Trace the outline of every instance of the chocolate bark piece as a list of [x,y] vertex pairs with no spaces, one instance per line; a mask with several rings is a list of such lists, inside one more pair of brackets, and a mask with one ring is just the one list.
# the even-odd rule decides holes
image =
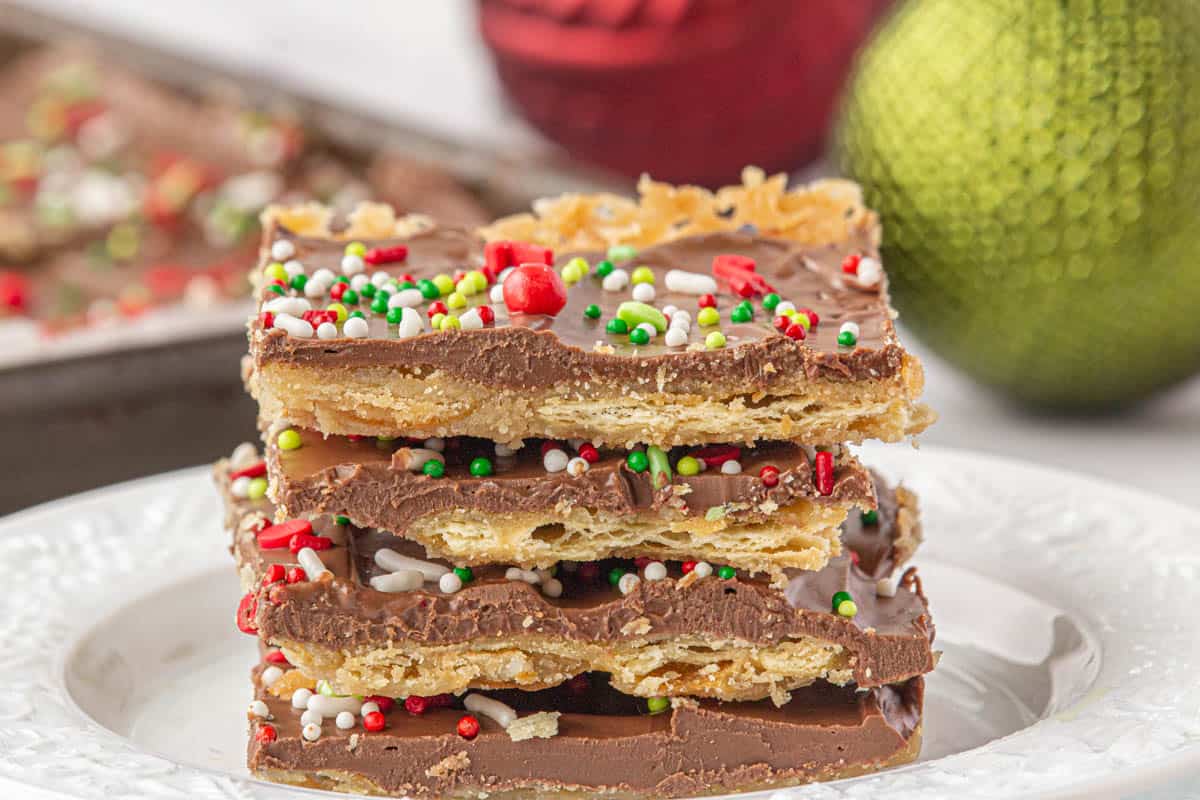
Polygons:
[[582,676],[566,686],[535,692],[504,691],[487,693],[517,711],[518,719],[542,712],[558,713],[555,735],[517,741],[491,718],[476,714],[481,730],[471,741],[456,733],[458,721],[467,713],[458,699],[415,715],[398,703],[384,714],[386,728],[368,733],[357,719],[353,729],[339,730],[330,719],[321,723],[319,739],[307,742],[302,735],[301,714],[288,700],[292,691],[272,692],[261,686],[261,666],[254,671],[256,697],[266,704],[270,718],[251,718],[247,765],[254,774],[267,780],[351,792],[424,797],[529,796],[533,792],[634,797],[676,797],[767,788],[857,775],[913,760],[919,753],[924,679],[862,691],[819,683],[798,691],[780,708],[768,702],[735,703],[681,698],[660,714],[648,714],[647,702],[612,690],[601,673]]
[[[607,290],[595,270],[567,288],[565,307],[556,315],[511,313],[485,291],[466,297],[467,306],[489,305],[496,319],[478,330],[453,329],[400,338],[384,313],[359,304],[367,324],[364,337],[299,338],[256,318],[249,331],[254,367],[248,382],[267,420],[283,419],[333,434],[442,436],[473,435],[505,442],[531,437],[578,438],[619,444],[650,440],[666,446],[720,441],[792,439],[819,444],[877,438],[893,440],[921,431],[933,416],[915,401],[922,384],[920,365],[898,343],[883,278],[871,290],[854,285],[840,268],[847,255],[879,259],[871,229],[854,228],[838,241],[810,244],[737,231],[701,234],[647,247],[616,268],[644,267],[655,277],[653,305],[684,309],[694,318],[686,346],[669,346],[662,332],[641,346],[625,335],[607,333],[606,324],[632,296],[630,288]],[[409,252],[404,262],[379,268],[396,278],[426,279],[484,267],[483,242],[465,231],[435,227],[397,237],[389,208],[361,207],[347,231],[331,233],[328,216],[312,209],[277,209],[264,236],[264,254],[275,241],[288,241],[309,273],[324,268],[338,275],[346,243],[358,239],[368,249],[405,244]],[[774,313],[753,297],[751,318],[734,323],[732,309],[743,299],[718,280],[716,299],[726,346],[706,350],[705,334],[718,328],[700,325],[697,295],[669,289],[671,269],[709,277],[715,257],[725,254],[753,259],[758,275],[785,300],[820,317],[802,342],[783,334],[773,324]],[[605,252],[556,252],[556,269],[579,255],[597,266]],[[837,342],[844,322],[858,326],[855,345]],[[276,292],[263,287],[259,302],[279,306]],[[424,318],[428,301],[415,307]],[[595,305],[599,316],[584,313]]]
[[[918,581],[910,574],[894,597],[876,596],[876,575],[864,573],[843,556],[819,572],[793,571],[784,589],[736,570],[704,577],[674,562],[666,564],[665,580],[640,580],[625,593],[605,578],[611,570],[638,572],[632,561],[613,560],[561,569],[554,581],[562,590],[556,598],[529,582],[549,581],[549,576],[511,576],[503,566],[477,567],[461,590],[447,595],[433,582],[408,591],[390,593],[371,588],[370,580],[383,574],[376,557],[381,548],[418,560],[427,555],[414,543],[321,518],[313,523],[317,533],[330,537],[330,547],[317,553],[332,574],[316,580],[258,586],[267,565],[297,562],[288,548],[261,549],[256,534],[272,512],[268,502],[230,501],[230,524],[236,525],[235,547],[247,589],[258,594],[256,625],[261,638],[283,648],[293,662],[349,694],[434,694],[474,687],[541,688],[559,683],[580,672],[603,668],[621,690],[640,695],[688,694],[728,699],[783,698],[787,692],[819,678],[875,686],[903,680],[933,669],[932,625]],[[859,606],[854,618],[831,613],[834,594],[847,591]],[[228,486],[228,466],[217,465],[218,482]]]
[[[418,440],[349,439],[299,429],[300,447],[285,451],[272,441],[266,452],[279,517],[346,515],[357,525],[391,532],[422,544],[428,552],[462,565],[501,563],[547,568],[562,560],[586,561],[620,556],[671,559],[701,558],[780,577],[784,568],[820,569],[838,551],[838,527],[853,506],[871,510],[875,502],[870,477],[849,451],[838,451],[829,494],[822,494],[815,483],[812,451],[792,443],[763,443],[756,447],[677,448],[668,454],[672,466],[685,457],[713,458],[713,465],[695,475],[630,468],[626,449],[587,450],[595,459],[582,474],[546,471],[540,441],[531,441],[513,454],[500,456],[490,441],[467,439],[446,439],[440,478],[423,474],[421,464],[435,455]],[[716,460],[729,456],[741,471],[726,475]],[[471,465],[481,458],[487,462],[486,475],[472,475]],[[568,443],[546,443],[575,455]],[[759,473],[774,468],[765,481]]]

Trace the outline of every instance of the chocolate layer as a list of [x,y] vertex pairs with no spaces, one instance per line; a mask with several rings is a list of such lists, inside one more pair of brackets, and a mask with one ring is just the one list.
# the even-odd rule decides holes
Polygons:
[[[494,304],[495,323],[479,330],[454,330],[398,339],[382,315],[360,305],[370,325],[367,338],[301,339],[274,328],[267,330],[259,318],[250,324],[251,350],[257,364],[288,363],[334,368],[395,367],[412,374],[438,369],[477,383],[523,389],[547,388],[566,382],[583,387],[596,382],[709,396],[714,383],[739,385],[747,396],[797,381],[797,376],[843,382],[886,378],[899,374],[904,356],[894,330],[884,281],[877,292],[850,287],[839,268],[847,254],[861,254],[878,259],[878,251],[865,231],[845,242],[813,248],[749,233],[715,233],[685,238],[642,250],[622,268],[649,267],[656,276],[654,305],[660,309],[670,304],[697,316],[697,296],[667,290],[665,276],[671,268],[709,275],[716,255],[731,254],[754,258],[758,271],[786,301],[815,310],[821,320],[801,343],[774,329],[771,314],[755,302],[755,316],[750,322],[732,323],[729,312],[741,299],[724,287],[716,295],[726,347],[704,350],[704,334],[713,329],[694,324],[686,347],[667,347],[661,335],[642,346],[631,345],[628,336],[605,333],[605,321],[614,317],[620,304],[631,299],[630,290],[606,291],[592,274],[568,288],[566,305],[557,316],[508,314],[503,304]],[[418,279],[481,267],[484,244],[465,232],[437,227],[402,241],[410,248],[406,262],[384,267],[392,275],[408,274]],[[345,242],[296,236],[278,225],[264,234],[265,243],[288,238],[309,274],[323,267],[339,273]],[[836,340],[843,322],[856,322],[860,332],[855,347],[840,346]],[[486,291],[468,298],[470,306],[489,302]],[[578,253],[557,253],[555,260],[559,268]],[[365,242],[368,248],[392,246],[403,240]],[[593,303],[602,311],[594,320],[583,313]],[[605,257],[602,253],[581,254],[594,265]],[[263,288],[262,300],[274,300],[278,295]]]
[[[611,690],[599,673],[554,689],[535,692],[492,692],[487,694],[515,709],[520,717],[541,711],[559,712],[557,736],[514,741],[495,721],[479,715],[480,732],[472,741],[457,735],[456,725],[465,712],[460,701],[415,716],[399,704],[385,713],[386,729],[367,733],[360,724],[342,731],[326,720],[316,742],[301,737],[300,711],[263,689],[258,680],[262,667],[255,670],[256,696],[268,705],[270,720],[251,720],[248,768],[265,777],[317,786],[429,797],[461,796],[471,792],[559,791],[675,797],[793,784],[859,774],[917,757],[923,701],[923,679],[865,691],[816,684],[794,693],[790,702],[779,708],[767,701],[740,703],[682,700],[661,714],[648,714],[646,702]],[[274,741],[261,743],[257,734],[266,726],[274,728]]]
[[[368,581],[381,572],[373,557],[382,546],[419,559],[426,556],[419,547],[388,534],[336,525],[327,517],[314,522],[318,533],[329,535],[335,545],[318,553],[334,575],[323,580],[271,585],[260,593],[256,623],[264,640],[301,642],[335,651],[366,648],[395,640],[430,645],[536,635],[575,641],[619,641],[693,635],[771,645],[801,635],[834,642],[853,655],[854,680],[863,687],[894,683],[929,671],[934,667],[933,627],[919,583],[910,575],[893,598],[877,594],[876,578],[855,566],[849,556],[833,559],[827,568],[816,572],[790,571],[785,589],[774,589],[768,580],[737,572],[732,578],[683,576],[679,564],[669,564],[666,580],[642,581],[625,596],[604,578],[614,566],[636,572],[634,563],[616,559],[596,563],[596,570],[560,570],[562,597],[550,598],[526,582],[506,579],[503,565],[475,568],[473,579],[455,594],[444,594],[430,584],[413,591],[385,594],[369,587]],[[244,564],[295,563],[288,549],[259,550],[252,522],[241,524],[235,543]],[[852,618],[830,613],[832,597],[844,590],[857,602],[858,613]],[[262,515],[266,501],[259,501],[260,508],[247,513]],[[895,528],[882,535],[895,540]]]
[[[815,485],[810,456],[803,447],[787,443],[767,443],[754,448],[736,448],[741,467],[740,474],[723,474],[717,466],[690,477],[675,473],[668,482],[656,487],[650,470],[635,472],[626,464],[626,451],[603,450],[587,471],[577,477],[565,471],[549,474],[543,465],[540,442],[530,442],[510,457],[497,457],[491,443],[466,438],[446,440],[444,476],[437,478],[393,466],[393,454],[401,447],[423,447],[421,442],[357,440],[302,430],[299,449],[282,450],[272,442],[267,452],[275,499],[290,516],[329,514],[346,515],[359,525],[403,534],[407,525],[423,516],[461,510],[491,514],[547,514],[547,522],[575,507],[619,517],[645,513],[702,519],[713,510],[729,521],[758,521],[800,499],[818,503],[873,505],[872,483],[863,467],[847,453],[836,458],[832,492],[823,496]],[[477,478],[468,469],[473,459],[487,456],[493,473]],[[769,487],[759,475],[767,465],[777,468],[777,482]],[[670,452],[671,465],[697,448],[677,448]]]

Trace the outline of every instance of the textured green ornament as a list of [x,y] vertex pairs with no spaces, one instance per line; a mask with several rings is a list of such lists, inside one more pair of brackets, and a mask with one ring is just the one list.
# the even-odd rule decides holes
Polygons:
[[1127,404],[1190,375],[1200,367],[1200,22],[1200,4],[1190,0],[912,0],[899,8],[861,58],[842,112],[836,145],[844,172],[864,184],[868,201],[883,216],[885,263],[902,320],[928,345],[975,377],[1031,404],[1069,409]]

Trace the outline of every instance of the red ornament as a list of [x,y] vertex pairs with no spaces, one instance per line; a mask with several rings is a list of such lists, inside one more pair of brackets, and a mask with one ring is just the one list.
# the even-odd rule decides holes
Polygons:
[[380,711],[386,714],[395,706],[395,701],[393,698],[379,695],[372,695],[364,697],[364,702],[373,702],[379,707]]
[[337,323],[337,313],[334,311],[311,309],[302,313],[302,319],[309,322],[315,330],[321,324],[326,322],[333,323]]
[[462,280],[466,277],[466,271],[461,269],[457,269],[452,274],[452,279],[455,284],[459,283]]
[[263,584],[267,585],[284,580],[286,575],[286,568],[281,564],[271,564],[267,569],[264,575]]
[[439,313],[444,314],[448,314],[448,309],[444,302],[438,300],[429,304],[427,311],[427,316],[432,319],[433,316]]
[[282,651],[276,649],[270,651],[265,655],[264,660],[269,663],[280,665],[291,666],[290,663]]
[[814,462],[816,486],[820,494],[824,496],[832,495],[834,487],[834,461],[833,454],[828,451],[818,451],[815,456]]
[[862,256],[859,254],[852,254],[847,256],[846,256],[841,265],[841,272],[852,275],[857,275],[860,261]]
[[483,304],[475,308],[481,320],[485,324],[492,324],[496,318],[493,310],[489,305]]
[[793,323],[788,326],[784,332],[787,337],[797,341],[804,341],[807,336],[807,332],[801,324]]
[[557,315],[565,305],[567,298],[566,289],[559,275],[550,265],[531,263],[522,263],[507,276],[502,286],[503,298],[510,313]]
[[698,562],[692,560],[682,562],[681,567],[683,574],[687,574],[691,573],[695,568]]
[[310,548],[315,551],[320,551],[328,549],[332,546],[333,542],[329,537],[300,534],[296,534],[289,541],[288,546],[291,553],[295,554],[305,548]]
[[274,549],[287,547],[293,536],[311,534],[313,530],[310,520],[296,519],[265,527],[257,533],[257,541],[260,549]]
[[402,261],[406,259],[408,254],[408,250],[407,246],[402,244],[389,247],[374,248],[367,251],[364,257],[364,262],[371,265],[377,265]]
[[274,326],[274,313],[267,311],[262,311],[259,316],[260,326],[265,330],[271,330]]
[[341,301],[345,293],[349,288],[349,284],[342,282],[335,282],[330,290],[330,297],[336,301]]
[[775,487],[779,482],[779,472],[778,468],[772,465],[766,465],[760,469],[759,476],[765,486],[770,487]]
[[307,580],[307,575],[305,571],[302,567],[296,566],[288,569],[285,580],[287,584],[292,584],[305,581]]
[[808,308],[802,308],[797,310],[808,317],[811,327],[814,328],[820,323],[820,317],[816,312]]
[[23,274],[13,271],[0,271],[0,311],[7,310],[17,312],[24,311],[28,306],[31,293],[30,289],[31,285],[29,279]]
[[477,719],[473,716],[469,715],[465,715],[457,722],[457,733],[463,738],[469,740],[473,740],[478,734],[480,730],[480,725]]
[[277,740],[277,732],[273,725],[266,724],[260,724],[255,734],[256,741],[262,744],[269,744]]
[[709,307],[716,307],[717,304],[716,299],[713,294],[703,294],[698,299],[698,307],[702,308]]
[[260,461],[245,468],[230,473],[229,477],[231,481],[243,477],[252,478],[261,476],[266,473],[266,466],[265,461]]
[[386,726],[386,720],[384,714],[377,711],[373,711],[364,715],[362,719],[364,729],[370,732],[378,732],[383,730]]
[[431,704],[429,698],[415,695],[406,698],[404,702],[405,711],[415,715],[423,715],[430,708]]
[[597,449],[592,443],[585,443],[579,447],[579,456],[589,463],[596,463],[599,459],[599,454]]
[[254,622],[257,609],[257,597],[252,591],[243,596],[237,608],[235,619],[238,628],[241,632],[252,635],[257,635],[257,628]]
[[777,315],[773,320],[773,326],[782,333],[785,333],[789,326],[793,324],[792,320],[787,315]]

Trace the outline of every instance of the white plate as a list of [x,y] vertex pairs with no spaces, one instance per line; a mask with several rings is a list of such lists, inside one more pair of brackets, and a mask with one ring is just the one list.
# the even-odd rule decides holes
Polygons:
[[[864,447],[866,460],[920,492],[928,541],[918,557],[945,656],[929,681],[925,746],[920,763],[875,775],[779,792],[779,798],[1040,798],[1117,796],[1200,770],[1200,532],[1192,510],[1146,494],[1037,466],[945,450]],[[0,779],[80,798],[161,797],[267,800],[313,796],[310,792],[252,781],[243,766],[253,640],[235,631],[232,612],[239,594],[207,469],[193,469],[133,482],[42,506],[0,521],[0,579],[5,583],[0,621]],[[10,469],[23,456],[8,454]]]

